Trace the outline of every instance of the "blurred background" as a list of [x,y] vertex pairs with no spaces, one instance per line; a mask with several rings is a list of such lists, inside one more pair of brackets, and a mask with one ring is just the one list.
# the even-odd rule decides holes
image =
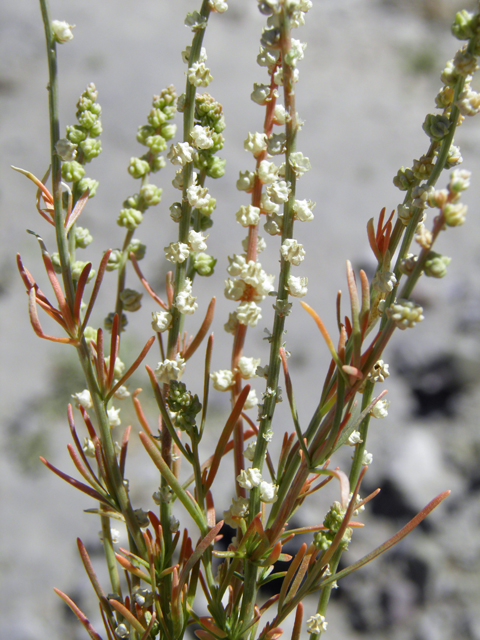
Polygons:
[[[425,321],[414,330],[396,334],[385,356],[392,373],[386,384],[391,405],[388,418],[371,425],[368,449],[374,456],[363,490],[383,489],[361,517],[366,528],[357,530],[344,562],[352,563],[391,536],[438,493],[451,488],[452,494],[423,525],[378,561],[341,582],[328,613],[328,637],[408,640],[480,639],[480,493],[480,391],[477,383],[480,373],[480,117],[466,121],[455,138],[464,158],[463,168],[473,171],[472,185],[462,199],[470,206],[465,226],[447,230],[436,249],[453,258],[445,280],[421,280],[414,296],[424,307]],[[1,499],[0,598],[1,636],[13,640],[81,640],[86,634],[53,590],[54,585],[70,595],[102,632],[95,600],[77,552],[76,536],[83,539],[101,576],[102,564],[96,517],[83,512],[92,502],[53,475],[39,461],[40,454],[72,476],[75,471],[65,448],[70,439],[65,414],[71,394],[84,389],[73,349],[37,339],[29,324],[25,292],[14,263],[17,250],[46,293],[50,295],[37,244],[26,228],[41,234],[52,253],[55,247],[51,230],[35,211],[35,186],[9,168],[17,165],[42,178],[49,164],[47,68],[40,10],[35,0],[18,0],[0,5],[0,305],[1,419],[0,439]],[[297,36],[308,43],[297,87],[297,109],[305,125],[298,138],[298,149],[310,158],[313,169],[299,181],[298,197],[316,201],[315,221],[296,226],[296,236],[308,252],[300,275],[309,275],[308,301],[335,336],[335,293],[346,289],[345,260],[370,272],[375,264],[366,237],[366,222],[385,206],[389,213],[404,199],[391,182],[397,171],[425,153],[429,142],[421,127],[426,114],[433,111],[441,71],[460,45],[449,33],[456,9],[474,9],[476,2],[449,0],[316,0]],[[114,223],[125,198],[137,190],[126,170],[130,157],[144,153],[135,139],[137,127],[145,123],[153,95],[171,83],[182,94],[186,69],[179,54],[192,39],[183,22],[186,12],[197,8],[198,1],[143,0],[63,1],[51,1],[52,17],[76,25],[73,42],[59,47],[61,128],[75,123],[76,100],[89,82],[96,83],[103,112],[102,154],[87,167],[87,175],[100,181],[98,192],[85,209],[79,224],[88,227],[95,240],[82,254],[96,267],[105,248],[121,246],[124,232]],[[252,169],[252,159],[242,148],[248,132],[261,129],[264,111],[249,99],[253,82],[266,82],[266,72],[255,63],[263,21],[255,0],[229,0],[229,11],[211,18],[204,43],[214,80],[208,90],[223,106],[227,125],[222,156],[228,158],[225,178],[208,184],[217,204],[208,244],[218,261],[214,276],[194,282],[200,308],[188,326],[193,334],[212,295],[223,290],[228,255],[240,252],[244,230],[232,221],[245,196],[234,188],[240,170]],[[328,362],[328,352],[311,319],[297,305],[285,337],[300,419],[306,425],[316,405]],[[136,236],[148,245],[142,268],[153,287],[162,295],[166,270],[162,249],[176,233],[167,208],[179,197],[170,184],[174,173],[169,166],[154,178],[164,191],[162,203],[149,211]],[[135,507],[154,508],[151,496],[158,486],[158,476],[135,436],[139,427],[127,401],[122,404],[122,425],[133,424],[127,474]],[[129,315],[130,329],[122,343],[122,360],[131,363],[149,336],[153,303],[145,297],[141,311]],[[218,296],[212,369],[228,368],[230,342],[222,327],[234,305]],[[211,423],[203,447],[208,455],[228,414],[228,397],[211,393]],[[249,333],[244,355],[267,358],[263,327],[271,327],[272,312],[266,299],[262,322]],[[93,324],[101,326],[114,301],[115,273],[106,276]],[[298,517],[297,525],[319,523],[336,495],[334,488]],[[144,387],[141,397],[154,425],[157,413],[149,397],[147,377],[141,367],[129,388]],[[286,403],[279,409],[272,451],[278,450],[285,430],[293,429]],[[234,478],[215,488],[218,518],[230,504]],[[201,349],[186,380],[191,389],[201,394]],[[261,258],[267,272],[277,273],[276,238],[265,237],[272,254]],[[159,359],[153,348],[146,361],[153,367]],[[335,462],[348,468],[350,450]],[[314,612],[315,601],[306,603],[307,616]],[[132,275],[127,285],[140,289]],[[438,187],[449,182],[445,173]]]

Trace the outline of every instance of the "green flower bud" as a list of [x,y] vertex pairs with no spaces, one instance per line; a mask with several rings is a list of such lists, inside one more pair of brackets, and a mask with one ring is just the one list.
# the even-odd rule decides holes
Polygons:
[[75,161],[70,162],[64,162],[61,169],[62,177],[66,182],[76,182],[80,180],[85,175],[85,170],[79,162]]
[[141,301],[143,294],[132,289],[127,288],[122,291],[120,295],[121,300],[125,311],[133,312],[139,310],[141,306]]
[[102,149],[100,141],[94,139],[90,137],[80,143],[80,147],[84,155],[85,162],[90,162],[91,160],[99,155]]
[[89,131],[89,135],[93,138],[97,137],[103,132],[103,128],[100,119],[98,119],[91,127]]
[[130,252],[134,254],[136,259],[140,260],[144,258],[146,251],[146,245],[141,243],[141,241],[137,239],[133,239],[129,245],[127,249],[127,255],[129,256]]
[[449,203],[444,207],[443,212],[447,226],[458,226],[462,225],[465,221],[466,214],[467,210],[467,206],[460,203]]
[[148,123],[155,129],[158,129],[161,125],[165,124],[167,120],[167,116],[161,110],[157,108],[157,109],[153,108],[148,115],[147,118]]
[[442,115],[438,114],[427,114],[426,118],[422,126],[425,132],[432,140],[439,141],[443,139],[448,133],[451,125],[450,121],[447,116]]
[[90,233],[88,229],[81,227],[75,227],[75,246],[78,248],[85,248],[94,240]]
[[[72,278],[74,281],[78,281],[85,267],[89,263],[84,261],[75,261],[71,266]],[[95,270],[91,269],[88,276],[87,281],[88,283],[95,275]]]
[[175,135],[177,130],[177,126],[174,124],[165,124],[160,127],[160,133],[162,137],[166,140],[168,140],[172,139]]
[[474,35],[474,31],[477,25],[478,17],[472,13],[465,10],[462,10],[457,13],[451,28],[453,36],[460,40],[468,40]]
[[328,550],[331,545],[333,539],[329,531],[319,531],[314,534],[313,541],[316,548],[320,551],[324,552]]
[[214,271],[214,267],[217,261],[216,259],[210,256],[205,253],[201,252],[193,255],[193,267],[199,276],[211,276]]
[[170,211],[170,216],[174,222],[179,222],[181,218],[181,203],[176,202],[171,205],[169,209]]
[[139,211],[135,209],[130,208],[128,209],[122,209],[117,220],[117,224],[126,228],[130,230],[136,229],[143,219],[143,214]]
[[152,153],[157,154],[163,152],[167,147],[166,140],[160,135],[149,136],[146,140],[146,144],[150,149]]
[[129,174],[135,179],[141,178],[149,172],[150,168],[149,164],[146,160],[139,158],[131,157],[130,162],[128,169]]
[[225,173],[226,159],[223,159],[216,156],[211,156],[208,162],[208,165],[206,171],[207,176],[214,179],[222,177]]
[[162,156],[157,156],[157,157],[153,159],[153,161],[151,165],[151,170],[153,173],[157,172],[162,169],[166,166],[166,161],[164,157]]
[[407,191],[410,187],[417,183],[414,175],[411,169],[407,168],[401,167],[397,173],[393,180],[394,185],[398,188],[403,191]]
[[111,251],[111,252],[107,262],[106,271],[112,271],[118,269],[121,263],[122,259],[122,251],[119,249],[115,249]]
[[142,186],[139,194],[140,198],[144,201],[147,206],[153,206],[159,203],[161,199],[162,193],[162,189],[158,187],[153,184],[147,184]]
[[445,276],[447,271],[447,267],[451,261],[451,258],[441,255],[435,252],[431,251],[428,256],[426,261],[424,270],[426,276],[437,278],[441,278]]
[[155,135],[155,131],[154,127],[145,125],[138,127],[136,139],[139,143],[147,146],[147,141],[146,143],[147,138],[151,137],[151,136]]
[[123,206],[124,208],[128,208],[139,209],[140,207],[140,198],[139,194],[135,194],[131,196],[130,196],[123,202]]
[[79,193],[83,194],[88,188],[89,194],[89,198],[93,197],[96,193],[97,189],[99,185],[99,182],[95,180],[90,178],[84,177],[77,183],[77,188]]
[[55,273],[60,274],[62,273],[62,269],[60,259],[59,253],[55,252],[50,256],[53,268],[55,272]]
[[97,122],[98,116],[90,111],[83,111],[78,114],[78,118],[79,124],[85,128],[85,129],[90,130],[92,126]]
[[[110,331],[111,331],[115,314],[115,312],[110,312],[106,318],[104,320],[104,326],[105,330]],[[120,322],[120,327],[122,331],[128,324],[128,320],[126,314],[122,312]]]
[[82,127],[78,125],[72,126],[66,126],[66,135],[69,140],[74,144],[78,144],[84,140],[87,136],[87,131]]
[[[199,226],[199,230],[201,231],[205,231],[211,227],[213,226],[213,222],[209,216],[210,215],[205,215],[200,211],[201,217],[200,215]],[[192,222],[193,224],[193,219]]]

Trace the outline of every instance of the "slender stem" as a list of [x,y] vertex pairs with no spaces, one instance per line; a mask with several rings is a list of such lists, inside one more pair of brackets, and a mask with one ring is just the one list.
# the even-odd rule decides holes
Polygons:
[[58,101],[58,75],[56,45],[55,37],[52,30],[48,0],[40,0],[40,5],[45,32],[49,75],[48,91],[49,97],[50,143],[52,189],[55,213],[54,218],[57,244],[61,267],[65,294],[69,307],[73,312],[75,289],[71,274],[70,257],[67,236],[65,232],[61,184],[61,160],[55,149],[56,144],[60,138],[60,131]]

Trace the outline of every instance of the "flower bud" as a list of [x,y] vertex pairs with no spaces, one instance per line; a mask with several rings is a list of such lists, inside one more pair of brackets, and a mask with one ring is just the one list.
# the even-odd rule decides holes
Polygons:
[[85,170],[81,164],[76,161],[69,162],[64,162],[61,168],[62,178],[67,182],[77,182],[85,175]]
[[135,179],[139,179],[148,173],[150,168],[149,164],[147,161],[140,158],[131,158],[130,163],[128,169],[129,174]]
[[214,271],[214,267],[217,261],[218,260],[213,257],[207,254],[202,252],[193,255],[193,267],[199,276],[205,276],[207,277],[212,275]]
[[428,256],[426,261],[424,270],[426,276],[437,278],[441,278],[445,276],[447,271],[447,267],[451,261],[451,258],[441,255],[435,252],[431,251]]
[[132,289],[127,288],[122,291],[120,295],[120,298],[123,304],[125,311],[133,312],[139,310],[141,306],[141,299],[143,296],[143,294]]
[[78,248],[85,248],[94,240],[90,233],[88,229],[81,227],[75,227],[75,246]]
[[75,25],[70,25],[64,21],[53,20],[51,26],[55,41],[60,44],[65,43],[69,41],[74,37],[71,29],[75,27]]

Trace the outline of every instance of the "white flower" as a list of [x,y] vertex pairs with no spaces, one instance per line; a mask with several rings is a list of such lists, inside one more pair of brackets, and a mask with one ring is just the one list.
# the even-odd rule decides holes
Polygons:
[[383,418],[387,417],[388,413],[388,408],[391,402],[388,400],[381,399],[374,405],[370,413],[370,415],[376,418]]
[[257,377],[256,372],[257,367],[260,365],[261,359],[259,358],[248,357],[242,356],[238,362],[238,367],[240,374],[243,379],[249,379]]
[[244,410],[248,410],[258,405],[258,400],[255,389],[251,389],[244,404],[243,409]]
[[82,449],[86,456],[93,458],[95,458],[95,446],[93,442],[90,438],[86,437],[84,439],[84,443]]
[[267,160],[262,160],[258,168],[258,176],[261,182],[268,185],[273,184],[277,180],[278,174],[278,168],[274,163]]
[[[116,391],[114,394],[115,397],[120,400],[123,400],[127,398],[131,395],[128,389],[125,385],[121,385]],[[119,381],[115,379],[114,379],[114,384],[115,384]]]
[[286,239],[281,246],[281,254],[284,259],[285,260],[292,263],[293,265],[297,266],[303,261],[305,254],[305,250],[303,249],[303,245],[298,243],[295,239]]
[[234,383],[234,378],[232,370],[221,370],[210,373],[210,378],[211,378],[214,389],[222,392],[226,391],[232,387]]
[[262,211],[269,215],[276,213],[278,213],[280,208],[278,204],[274,203],[266,192],[263,192],[261,196],[260,203],[260,207]]
[[[258,254],[265,250],[266,247],[266,243],[263,237],[259,236],[257,238],[257,254]],[[249,239],[247,235],[242,241],[242,246],[245,252],[247,252],[249,241]]]
[[293,207],[294,219],[301,221],[311,221],[314,217],[313,213],[313,209],[316,203],[314,203],[310,200],[295,200]]
[[234,280],[230,279],[225,280],[225,285],[224,294],[227,299],[236,301],[240,300],[243,296],[245,291],[246,285],[242,280]]
[[192,283],[190,279],[186,277],[184,287],[177,295],[175,301],[175,305],[179,311],[183,314],[193,314],[198,307],[198,303],[196,303],[196,297],[191,295],[192,291]]
[[256,225],[260,222],[260,209],[251,205],[242,205],[236,213],[236,219],[238,223],[245,227]]
[[303,297],[307,292],[308,277],[297,277],[290,275],[287,282],[288,293],[294,297]]
[[[120,378],[125,370],[125,365],[118,356],[115,360],[114,367],[114,375],[116,378]],[[109,356],[105,358],[105,364],[107,368],[108,369],[109,369],[110,363],[110,356]]]
[[308,157],[306,157],[300,152],[295,152],[290,155],[289,160],[290,164],[297,176],[301,176],[302,175],[311,169],[311,164]]
[[327,626],[328,624],[324,616],[318,613],[309,618],[306,623],[307,628],[307,632],[311,634],[319,634],[323,631],[327,631]]
[[271,441],[273,438],[273,432],[270,428],[263,433],[263,439],[267,442],[271,442]]
[[[120,533],[117,529],[111,528],[110,532],[112,543],[116,544],[119,543],[120,539]],[[99,538],[102,542],[103,540],[103,533],[104,532],[100,531],[98,532]]]
[[191,229],[188,236],[188,244],[191,250],[197,252],[202,252],[207,249],[207,245],[205,241],[208,236],[204,236],[202,232],[197,232]]
[[165,256],[167,260],[173,263],[181,263],[185,261],[188,257],[190,253],[190,250],[187,244],[179,242],[172,242],[166,247],[164,247]]
[[239,322],[235,311],[231,313],[229,313],[228,321],[224,324],[224,329],[226,332],[234,335],[236,332]]
[[[187,45],[185,50],[181,51],[182,60],[184,63],[188,64],[191,52],[191,45]],[[206,49],[202,46],[200,52],[199,57],[199,61],[206,61],[207,59]]]
[[365,466],[369,466],[373,461],[373,455],[365,450],[364,449],[363,456],[362,465]]
[[55,149],[56,153],[60,156],[63,161],[71,161],[75,160],[77,153],[77,149],[78,145],[73,143],[66,138],[62,138],[57,141],[55,145]]
[[53,20],[51,24],[53,34],[56,41],[61,44],[65,43],[73,39],[73,34],[71,30],[76,25],[70,25],[64,21]]
[[228,257],[229,262],[229,266],[227,268],[227,272],[233,277],[239,276],[241,274],[246,262],[245,256],[237,254],[234,254],[233,258]]
[[237,477],[237,481],[240,487],[250,490],[255,487],[259,486],[262,481],[262,476],[260,470],[256,468],[251,468],[246,470],[242,470],[240,474]]
[[209,7],[212,11],[220,13],[227,11],[228,7],[227,2],[224,0],[209,0]]
[[390,375],[389,372],[389,365],[380,359],[374,365],[371,371],[368,376],[368,378],[375,382],[384,382],[386,378]]
[[107,410],[107,415],[109,423],[109,426],[112,428],[119,426],[121,423],[119,416],[121,409],[116,409],[112,406],[111,408]]
[[273,202],[277,204],[281,204],[287,201],[289,196],[290,190],[287,184],[284,180],[276,181],[267,188],[267,193],[270,198]]
[[169,159],[172,164],[184,166],[188,163],[192,162],[195,150],[186,142],[180,142],[175,145],[172,144],[168,153],[167,154],[167,159]]
[[251,301],[249,302],[242,302],[238,307],[236,311],[236,316],[239,323],[245,325],[253,327],[257,325],[258,322],[261,318],[261,309],[255,302]]
[[273,503],[277,500],[277,496],[278,486],[272,483],[269,483],[265,481],[262,481],[259,486],[260,486],[260,500],[265,503]]
[[280,125],[284,125],[286,121],[287,115],[285,109],[286,108],[282,105],[279,104],[275,106],[274,113],[274,118],[275,124]]
[[232,499],[232,504],[228,510],[223,512],[224,518],[225,523],[235,529],[238,525],[238,521],[236,521],[232,518],[244,518],[248,515],[249,509],[249,500],[241,497]]
[[270,86],[266,84],[254,83],[254,89],[252,93],[251,92],[251,97],[252,101],[260,105],[265,105],[269,97],[270,93]]
[[162,362],[159,362],[155,370],[156,377],[159,382],[168,384],[172,380],[180,380],[186,365],[185,360],[177,353],[175,360],[166,359]]
[[75,399],[76,403],[76,406],[80,406],[86,409],[91,408],[93,405],[91,395],[89,389],[84,389],[83,391],[72,395],[71,397]]
[[290,44],[290,49],[287,54],[287,62],[290,66],[295,67],[297,62],[303,59],[304,55],[304,51],[307,45],[299,40],[292,38]]
[[151,325],[153,330],[157,332],[163,332],[170,328],[172,319],[170,312],[161,310],[163,311],[152,312],[152,321]]
[[244,142],[244,147],[246,151],[249,151],[255,156],[267,149],[267,137],[265,133],[257,133],[259,132],[251,133],[249,131],[247,139]]
[[355,446],[358,444],[362,443],[363,441],[361,438],[360,432],[354,430],[350,435],[347,440],[347,444],[350,446]]
[[247,171],[243,172],[239,172],[239,178],[236,183],[236,189],[247,192],[252,190],[254,185],[255,175],[253,172],[247,170]]
[[196,149],[208,149],[212,147],[214,143],[212,136],[212,130],[208,127],[204,127],[200,125],[195,125],[192,130],[190,134],[194,145]]
[[253,462],[253,460],[255,452],[257,442],[255,441],[251,442],[244,451],[244,457],[251,462]]
[[196,62],[188,69],[187,76],[189,83],[196,87],[203,86],[201,87],[206,87],[214,79],[210,73],[210,69],[205,66],[204,62]]
[[203,207],[207,207],[212,199],[212,196],[208,192],[208,188],[193,184],[187,188],[187,198],[190,205],[195,208],[199,209]]
[[397,282],[395,274],[393,272],[380,270],[375,275],[370,286],[383,293],[390,293],[393,289]]

